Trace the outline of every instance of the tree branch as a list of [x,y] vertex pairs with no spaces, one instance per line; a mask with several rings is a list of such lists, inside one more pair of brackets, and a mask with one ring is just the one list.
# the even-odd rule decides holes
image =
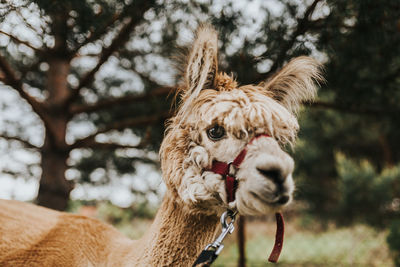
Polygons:
[[[27,18],[25,18],[21,12],[22,9],[20,8],[18,9],[15,10],[15,11],[20,17],[24,22],[26,26],[30,29],[35,33],[38,35],[40,35],[42,34],[38,32],[37,29],[34,28],[32,24],[28,22]],[[44,25],[40,25],[40,27],[42,31],[42,33],[45,33],[46,32],[43,26]],[[42,38],[42,43],[44,43],[43,40]]]
[[349,113],[361,115],[362,115],[385,116],[390,115],[400,114],[400,109],[389,109],[369,108],[355,107],[333,103],[321,101],[318,101],[314,102],[304,102],[303,104],[309,106],[313,108],[328,109],[334,110],[345,113]]
[[132,148],[137,149],[143,149],[145,146],[141,143],[135,146],[129,145],[125,145],[111,142],[105,143],[94,141],[90,141],[92,142],[88,142],[82,147],[86,148],[99,149],[107,150],[122,149],[128,149]]
[[22,44],[30,48],[35,51],[39,52],[43,52],[42,50],[33,46],[28,42],[27,41],[23,41],[12,35],[1,30],[0,29],[0,34],[6,35],[7,36],[11,39],[20,44]]
[[116,22],[128,16],[132,13],[132,7],[133,9],[136,3],[135,1],[131,1],[133,2],[125,7],[120,13],[116,14],[115,14],[106,22],[102,28],[98,27],[95,28],[95,30],[90,32],[88,38],[81,44],[76,48],[74,53],[72,53],[76,55],[74,56],[79,56],[78,53],[79,49],[88,44],[98,39],[104,34],[107,32],[107,28],[114,24]]
[[400,67],[398,68],[392,72],[388,74],[382,76],[384,77],[381,78],[381,82],[391,82],[396,79],[400,76]]
[[103,49],[102,53],[100,55],[97,65],[82,78],[78,86],[71,94],[71,95],[67,101],[67,105],[71,103],[79,96],[80,90],[84,87],[88,86],[94,79],[95,75],[103,64],[108,60],[110,56],[127,42],[130,34],[143,17],[144,13],[151,8],[151,1],[145,1],[142,5],[133,10],[133,14],[128,23],[124,25],[109,47]]
[[9,136],[4,134],[0,134],[0,138],[4,138],[2,139],[17,141],[24,145],[24,147],[31,149],[35,149],[38,150],[41,148],[32,144],[26,140],[22,139],[19,137],[13,136]]
[[[298,20],[297,26],[290,38],[281,45],[281,49],[276,58],[273,64],[268,72],[260,74],[256,81],[257,83],[263,81],[278,70],[282,66],[285,59],[286,59],[287,53],[293,46],[295,44],[297,37],[305,33],[312,24],[314,22],[309,20],[313,13],[317,5],[321,0],[314,0],[312,4],[307,8],[302,18]],[[259,58],[264,58],[265,55],[263,55]]]
[[16,74],[14,72],[11,67],[5,59],[0,55],[0,67],[2,71],[4,74],[4,78],[3,80],[4,84],[11,86],[14,89],[19,93],[19,95],[29,103],[33,110],[42,120],[45,124],[47,126],[51,125],[50,124],[47,118],[45,110],[43,103],[42,103],[38,101],[32,96],[27,93],[23,88],[23,86],[21,80],[17,78]]
[[71,105],[69,110],[71,114],[87,113],[94,112],[105,109],[125,104],[137,103],[143,101],[149,100],[149,99],[161,96],[166,96],[172,92],[176,88],[170,87],[160,87],[155,89],[148,93],[139,95],[130,95],[122,97],[98,101],[97,103],[88,105]]
[[164,120],[171,116],[171,112],[167,111],[159,114],[149,116],[145,116],[134,118],[122,120],[108,125],[97,131],[97,132],[79,140],[69,146],[69,149],[72,149],[86,147],[96,142],[95,139],[97,135],[108,132],[112,130],[122,130],[129,127],[134,127],[152,124],[160,120]]

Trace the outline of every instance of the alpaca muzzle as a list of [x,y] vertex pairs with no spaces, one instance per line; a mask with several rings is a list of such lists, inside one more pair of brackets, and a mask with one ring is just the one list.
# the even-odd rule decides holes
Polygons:
[[235,195],[238,185],[237,179],[236,178],[236,174],[238,170],[240,165],[246,157],[247,151],[247,146],[257,139],[261,137],[272,137],[267,134],[262,134],[254,137],[249,142],[244,148],[236,157],[233,161],[228,163],[214,160],[212,166],[211,171],[217,174],[221,174],[225,181],[225,185],[227,196],[227,203],[233,202],[235,199]]
[[247,152],[247,145],[251,144],[255,140],[261,137],[272,137],[267,134],[261,134],[252,138],[250,141],[236,157],[234,160],[228,163],[220,161],[214,160],[211,169],[211,171],[217,174],[222,175],[225,181],[225,186],[227,198],[228,203],[235,201],[235,195],[238,183],[236,177],[237,170],[238,170],[240,165],[243,161],[246,156]]

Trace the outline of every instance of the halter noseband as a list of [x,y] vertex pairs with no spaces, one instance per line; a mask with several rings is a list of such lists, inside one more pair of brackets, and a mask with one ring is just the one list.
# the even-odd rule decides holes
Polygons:
[[237,170],[238,170],[240,165],[243,161],[247,153],[247,146],[257,139],[261,137],[271,137],[267,134],[261,134],[252,138],[250,141],[236,157],[233,161],[228,163],[214,160],[212,166],[211,171],[217,174],[222,175],[225,181],[225,184],[227,196],[227,202],[229,203],[235,200],[235,195],[238,183],[236,177]]

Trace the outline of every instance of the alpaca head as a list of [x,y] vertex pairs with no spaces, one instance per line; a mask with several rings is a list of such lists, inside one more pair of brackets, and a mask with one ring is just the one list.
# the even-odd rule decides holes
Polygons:
[[[295,115],[301,102],[313,99],[315,92],[315,81],[321,80],[319,63],[307,57],[300,57],[293,60],[267,82],[257,85],[248,85],[240,86],[227,74],[218,72],[217,52],[218,48],[216,31],[204,26],[198,30],[196,39],[189,55],[183,84],[180,90],[182,102],[175,117],[171,119],[166,136],[161,147],[161,155],[163,175],[169,191],[192,211],[212,214],[219,213],[227,208],[236,209],[242,214],[247,215],[264,214],[278,209],[291,201],[294,188],[292,174],[294,167],[293,159],[281,148],[286,145],[293,145],[299,126]],[[247,153],[236,174],[238,184],[234,201],[228,204],[224,177],[211,171],[213,161],[231,162],[246,147]],[[269,136],[254,138],[264,133]]]

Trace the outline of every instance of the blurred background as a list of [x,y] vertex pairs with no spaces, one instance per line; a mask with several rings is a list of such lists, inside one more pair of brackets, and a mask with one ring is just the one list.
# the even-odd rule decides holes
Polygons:
[[[159,171],[158,150],[163,136],[164,122],[174,111],[173,87],[179,82],[180,58],[191,41],[198,25],[207,21],[219,30],[221,70],[233,74],[240,84],[257,83],[265,80],[292,58],[301,55],[309,55],[324,63],[327,83],[320,87],[318,100],[306,104],[299,115],[301,128],[296,149],[290,152],[296,160],[295,180],[297,184],[296,201],[284,212],[287,230],[279,266],[400,266],[400,2],[396,0],[264,0],[178,1],[128,0],[124,1],[98,0],[8,0],[0,3],[0,197],[34,202],[47,207],[94,216],[111,223],[131,238],[138,238],[149,225],[165,190]],[[274,217],[244,219],[239,229],[244,231],[246,251],[239,254],[237,236],[231,236],[215,266],[269,266],[266,260],[273,245],[275,230]]]

